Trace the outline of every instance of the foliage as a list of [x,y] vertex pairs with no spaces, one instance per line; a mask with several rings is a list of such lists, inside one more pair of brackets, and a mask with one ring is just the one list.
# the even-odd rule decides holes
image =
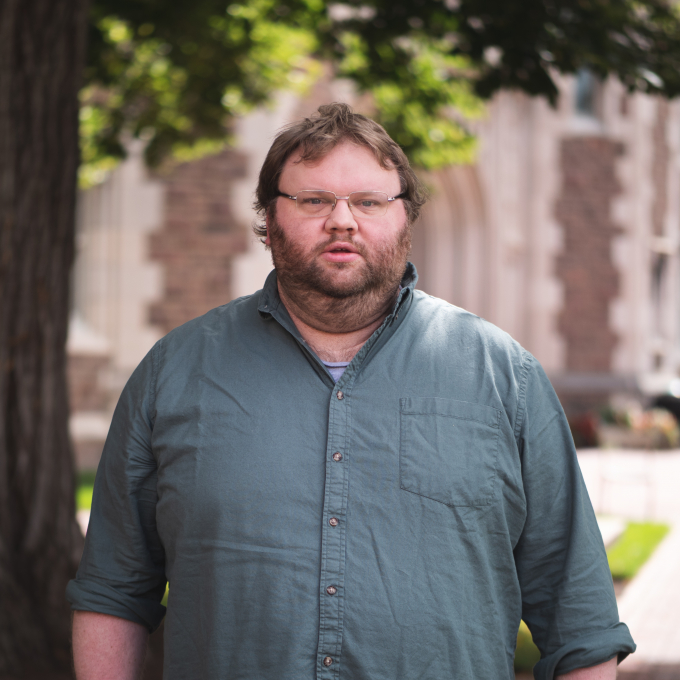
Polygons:
[[680,24],[672,6],[663,0],[415,0],[351,0],[338,4],[315,0],[249,0],[243,3],[214,0],[93,0],[88,68],[82,98],[83,182],[95,182],[124,152],[124,135],[148,138],[147,160],[153,165],[172,154],[185,158],[216,149],[227,139],[230,119],[267,100],[273,91],[291,87],[302,92],[322,72],[321,61],[332,61],[338,75],[348,78],[373,102],[376,116],[419,165],[430,168],[471,159],[475,141],[467,123],[484,111],[479,97],[488,97],[501,88],[513,88],[556,101],[556,74],[574,72],[585,65],[601,77],[614,73],[631,89],[674,96],[680,93]]
[[663,524],[649,523],[638,523],[632,522],[627,525],[626,529],[622,535],[607,552],[610,569],[614,579],[629,579],[634,577],[641,567],[651,555],[657,546],[669,531],[669,527]]
[[243,4],[229,4],[213,0],[185,1],[98,0],[93,3],[86,84],[81,94],[82,169],[81,184],[94,184],[124,153],[125,136],[140,137],[148,142],[146,157],[150,165],[156,165],[171,154],[185,161],[194,155],[217,150],[228,140],[230,119],[266,101],[271,92],[286,86],[301,92],[321,73],[319,63],[310,57],[318,48],[315,32],[290,22],[281,22],[274,0],[252,0]]
[[[665,1],[635,2],[628,0],[453,0],[351,0],[342,28],[352,36],[351,42],[334,26],[338,39],[334,50],[340,59],[348,43],[362,46],[363,57],[342,71],[355,79],[362,89],[377,95],[386,87],[392,96],[387,102],[376,95],[377,109],[387,128],[418,163],[430,168],[468,156],[472,141],[462,122],[480,109],[472,94],[487,98],[503,87],[545,96],[554,104],[557,98],[556,73],[573,73],[586,66],[602,79],[611,73],[619,76],[629,89],[671,95],[680,94],[680,24],[673,9]],[[425,55],[436,67],[425,76],[419,65]]]
[[91,508],[95,476],[95,471],[83,471],[78,473],[76,481],[76,510],[90,510]]
[[540,652],[534,643],[530,632],[524,621],[521,621],[517,636],[517,643],[514,660],[514,667],[516,672],[531,672],[536,663],[540,660]]
[[[679,52],[680,28],[673,4],[662,0],[559,0],[433,0],[382,0],[371,4],[378,9],[374,21],[380,21],[378,42],[384,43],[409,32],[409,28],[420,27],[431,37],[438,38],[451,33],[455,38],[451,53],[465,55],[481,67],[475,82],[476,92],[485,98],[500,88],[516,88],[535,95],[545,95],[553,102],[557,95],[555,72],[572,73],[585,65],[602,77],[615,73],[629,88],[675,96],[680,92]],[[366,4],[357,0],[356,5]]]
[[[416,165],[432,169],[448,164],[471,162],[474,149],[474,138],[467,129],[467,122],[480,116],[483,111],[481,100],[473,94],[471,82],[467,76],[472,70],[468,58],[449,54],[451,46],[446,39],[432,40],[423,35],[415,35],[396,42],[392,45],[381,45],[377,51],[365,38],[349,31],[339,34],[343,50],[338,59],[338,75],[352,78],[361,91],[371,93],[378,118],[390,134],[404,149]],[[382,73],[376,78],[376,63],[380,63]]]

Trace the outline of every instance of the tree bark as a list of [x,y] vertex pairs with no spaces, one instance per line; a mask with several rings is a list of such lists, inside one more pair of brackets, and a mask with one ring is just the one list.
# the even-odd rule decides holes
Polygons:
[[68,433],[68,412],[65,347],[69,306],[69,275],[74,253],[74,221],[78,148],[78,95],[84,63],[84,46],[87,22],[87,0],[0,0],[0,675],[20,675],[42,671],[64,671],[70,667],[69,634],[70,613],[63,594],[68,580],[74,575],[83,542],[75,521],[73,459]]

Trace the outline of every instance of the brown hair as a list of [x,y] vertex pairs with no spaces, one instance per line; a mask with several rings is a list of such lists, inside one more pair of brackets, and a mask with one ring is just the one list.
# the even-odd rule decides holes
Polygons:
[[[341,142],[347,141],[368,148],[374,155],[380,166],[386,169],[396,169],[399,175],[404,204],[410,225],[415,221],[426,198],[425,189],[413,171],[406,156],[398,144],[391,139],[383,127],[371,119],[356,113],[345,103],[334,103],[321,106],[315,114],[285,126],[276,137],[261,168],[254,206],[260,216],[272,215],[276,199],[279,194],[278,183],[286,161],[296,150],[301,152],[300,161],[314,161],[322,158]],[[266,226],[263,222],[254,226],[256,235],[262,238],[266,237]]]

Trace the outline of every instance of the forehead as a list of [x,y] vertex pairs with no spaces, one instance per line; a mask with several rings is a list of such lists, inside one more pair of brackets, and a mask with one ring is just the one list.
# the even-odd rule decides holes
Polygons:
[[370,149],[346,141],[333,148],[326,156],[311,162],[300,162],[300,153],[296,152],[287,159],[280,178],[279,187],[282,191],[293,193],[305,189],[324,189],[332,191],[339,195],[345,195],[356,190],[378,190],[393,195],[400,193],[400,182],[398,172],[394,169],[382,168]]

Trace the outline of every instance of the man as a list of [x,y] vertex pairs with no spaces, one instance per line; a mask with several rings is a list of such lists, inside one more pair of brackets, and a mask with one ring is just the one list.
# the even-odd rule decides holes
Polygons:
[[635,647],[618,615],[604,548],[577,464],[569,429],[556,397],[537,361],[505,334],[476,316],[415,290],[416,272],[407,262],[411,227],[424,200],[418,182],[400,148],[372,121],[337,103],[283,130],[273,143],[260,175],[256,204],[266,220],[262,232],[276,265],[262,291],[219,308],[171,332],[155,346],[133,374],[118,404],[97,476],[90,527],[79,573],[67,592],[74,609],[74,658],[78,680],[139,677],[147,633],[158,626],[166,611],[160,603],[168,578],[170,586],[165,628],[165,678],[404,680],[513,678],[513,655],[519,618],[526,620],[543,655],[535,670],[536,678],[615,678],[616,663]]

